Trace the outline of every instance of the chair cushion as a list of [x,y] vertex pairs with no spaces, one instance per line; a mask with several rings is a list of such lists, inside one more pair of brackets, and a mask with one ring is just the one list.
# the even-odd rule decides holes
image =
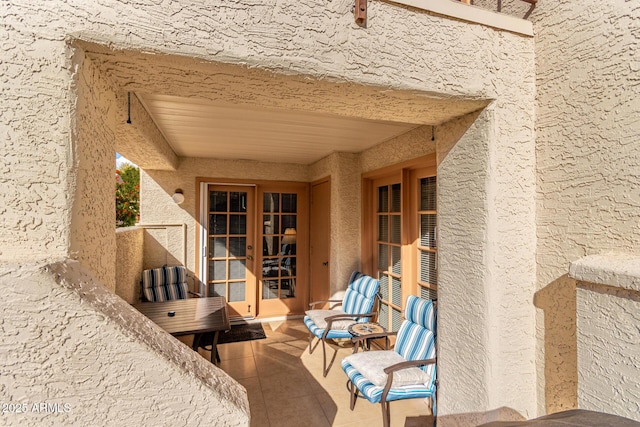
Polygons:
[[[347,289],[344,296],[342,309],[347,313],[360,314],[370,313],[372,310],[376,295],[379,288],[379,282],[372,277],[365,275],[361,275],[352,282]],[[366,317],[363,321],[370,321]]]
[[[387,380],[387,375],[384,371],[385,368],[405,361],[405,359],[394,351],[368,351],[350,355],[345,358],[351,365],[373,384],[380,387],[385,387]],[[393,380],[392,387],[400,387],[410,385],[426,384],[431,381],[430,376],[418,367],[410,367],[393,373]]]
[[428,300],[416,297],[417,296],[408,296],[404,314],[405,319],[421,326],[434,332],[436,332],[436,311],[432,300]]
[[[330,316],[345,314],[342,310],[309,310],[305,312],[318,329],[325,329],[327,325],[326,318]],[[356,322],[352,320],[339,320],[334,322],[333,321],[331,328],[334,330],[347,330],[349,326]]]
[[154,269],[145,270],[142,277],[143,291],[145,297],[148,301],[155,302],[161,302],[170,300],[183,299],[188,298],[188,286],[185,266],[175,266],[173,267],[165,267]]
[[[374,384],[366,378],[356,369],[350,364],[348,358],[342,359],[342,368],[350,380],[360,391],[367,400],[372,403],[377,403],[381,401],[382,395],[384,390],[384,386],[378,386]],[[396,386],[391,388],[385,400],[390,401],[413,398],[424,398],[431,397],[435,395],[436,388],[433,379],[427,385],[423,384],[401,386],[401,387]]]

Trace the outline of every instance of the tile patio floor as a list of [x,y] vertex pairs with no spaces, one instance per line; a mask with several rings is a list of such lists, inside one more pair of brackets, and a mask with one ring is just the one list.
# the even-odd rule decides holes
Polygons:
[[[251,427],[317,427],[334,426],[373,427],[382,426],[381,405],[370,403],[364,399],[359,399],[353,412],[349,408],[349,396],[346,386],[347,378],[340,366],[341,359],[352,352],[349,342],[340,348],[333,346],[327,351],[329,359],[338,350],[334,363],[326,378],[322,377],[322,349],[319,344],[310,356],[308,349],[308,332],[301,319],[281,321],[274,321],[263,323],[267,339],[218,345],[221,360],[220,367],[245,387],[248,393],[251,415]],[[391,403],[391,426],[430,426],[429,407],[425,399],[413,399]],[[208,359],[209,353],[201,349],[200,354]]]

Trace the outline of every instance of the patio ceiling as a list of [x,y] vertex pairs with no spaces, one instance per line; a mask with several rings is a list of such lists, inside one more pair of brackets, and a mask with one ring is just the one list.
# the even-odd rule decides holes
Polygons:
[[198,98],[156,94],[137,93],[138,97],[162,134],[178,156],[185,157],[258,160],[259,161],[310,164],[334,152],[359,152],[420,126],[416,124],[366,119],[305,111],[297,111],[233,104],[229,102],[214,102]]

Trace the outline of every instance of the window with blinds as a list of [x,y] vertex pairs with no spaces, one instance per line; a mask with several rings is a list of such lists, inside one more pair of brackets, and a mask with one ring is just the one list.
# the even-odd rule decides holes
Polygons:
[[377,186],[377,205],[376,215],[377,229],[377,274],[381,287],[382,306],[378,317],[379,323],[389,330],[397,330],[400,325],[402,305],[402,261],[401,257],[402,237],[402,211],[401,207],[402,197],[400,182]]
[[371,259],[368,270],[373,270],[373,274],[380,282],[380,294],[381,298],[378,317],[378,322],[388,330],[397,331],[402,322],[404,305],[407,295],[415,295],[427,299],[437,299],[437,264],[438,260],[437,243],[437,181],[435,163],[433,156],[433,166],[421,162],[418,167],[393,169],[382,176],[372,173],[373,178],[365,179],[364,184],[370,196],[368,203],[370,216],[364,218],[370,231],[365,237],[371,242],[363,253],[363,259]]
[[418,266],[418,280],[419,296],[428,299],[437,299],[437,245],[436,241],[437,233],[436,176],[419,178],[419,209],[417,213],[419,236],[417,248]]

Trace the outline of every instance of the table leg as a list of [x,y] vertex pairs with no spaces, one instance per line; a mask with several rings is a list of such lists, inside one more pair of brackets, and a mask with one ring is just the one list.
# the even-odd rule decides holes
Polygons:
[[198,349],[202,334],[194,334],[194,337],[192,345],[192,349],[197,352],[198,352]]
[[216,366],[221,361],[217,352],[217,344],[219,336],[219,331],[215,331],[213,340],[212,344],[211,355],[211,363],[215,364]]

